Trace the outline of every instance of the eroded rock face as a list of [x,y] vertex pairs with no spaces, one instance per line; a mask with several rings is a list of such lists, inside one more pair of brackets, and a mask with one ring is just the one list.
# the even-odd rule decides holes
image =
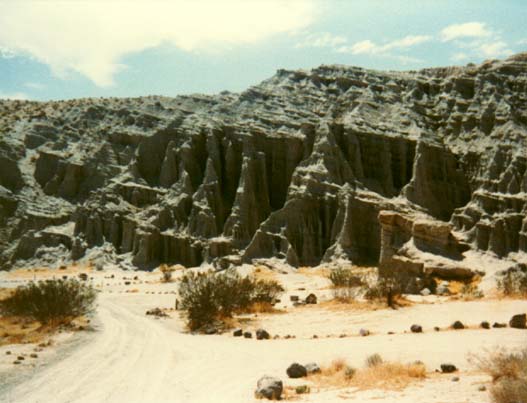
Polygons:
[[[397,268],[415,273],[459,277],[474,275],[474,268],[464,267],[463,252],[473,249],[520,261],[527,248],[527,57],[521,54],[502,61],[490,61],[478,66],[427,69],[415,72],[381,72],[342,66],[324,66],[308,71],[278,71],[274,77],[239,94],[225,92],[215,96],[147,97],[132,99],[98,99],[43,103],[0,100],[0,267],[36,264],[47,255],[63,261],[82,259],[97,250],[114,260],[146,269],[162,263],[196,266],[208,261],[221,268],[258,258],[279,258],[294,266],[311,266],[342,259],[361,264],[378,264],[387,271]],[[450,264],[437,263],[432,256],[449,259]]]

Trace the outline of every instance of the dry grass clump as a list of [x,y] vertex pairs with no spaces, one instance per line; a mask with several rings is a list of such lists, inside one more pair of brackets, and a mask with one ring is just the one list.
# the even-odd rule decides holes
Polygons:
[[165,264],[163,264],[159,266],[159,270],[161,273],[161,281],[165,283],[173,282],[172,281],[172,276],[175,269]]
[[426,378],[426,368],[424,364],[420,363],[404,364],[396,362],[386,362],[378,354],[368,357],[366,367],[357,369],[351,366],[343,359],[334,360],[329,366],[323,367],[320,373],[308,376],[314,383],[321,387],[354,387],[361,389],[381,388],[391,390],[399,390],[403,389],[412,383]]
[[513,353],[500,350],[490,353],[485,356],[474,356],[470,358],[475,361],[478,367],[483,371],[489,374],[492,378],[493,385],[490,389],[491,398],[494,403],[510,403],[527,402],[527,347],[521,351]]

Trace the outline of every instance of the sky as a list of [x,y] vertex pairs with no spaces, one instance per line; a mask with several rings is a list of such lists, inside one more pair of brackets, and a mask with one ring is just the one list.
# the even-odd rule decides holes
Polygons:
[[309,69],[324,64],[341,64],[388,70],[413,70],[427,67],[478,63],[487,59],[502,58],[527,50],[527,0],[212,0],[0,0],[0,98],[46,100],[92,97],[123,97],[149,95],[173,96],[192,93],[217,93],[225,90],[239,92],[271,76],[279,69]]

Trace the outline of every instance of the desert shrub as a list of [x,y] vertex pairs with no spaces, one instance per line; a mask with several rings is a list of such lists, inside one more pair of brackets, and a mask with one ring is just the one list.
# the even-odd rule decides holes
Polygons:
[[476,362],[479,368],[489,374],[492,378],[493,384],[490,390],[493,403],[508,403],[527,402],[527,348],[517,353],[512,353],[501,350],[482,357],[472,357]]
[[357,287],[362,285],[363,283],[362,279],[359,276],[355,275],[353,271],[349,268],[338,268],[331,270],[329,275],[329,279],[334,287]]
[[386,300],[387,305],[392,308],[396,308],[396,299],[401,296],[411,279],[410,275],[406,273],[397,271],[384,274],[383,275],[379,274],[375,283],[366,287],[366,291],[364,297],[369,300]]
[[484,297],[484,295],[482,291],[478,289],[478,286],[474,284],[466,284],[462,286],[461,292],[462,296],[467,299],[480,299]]
[[175,270],[165,264],[163,264],[159,266],[159,269],[162,275],[161,280],[163,282],[167,283],[172,281],[172,274],[174,271]]
[[242,277],[234,270],[230,270],[217,274],[212,272],[204,273],[189,273],[182,277],[179,287],[179,293],[181,300],[181,308],[187,311],[188,325],[191,330],[195,330],[219,320],[232,317],[233,312],[242,312],[250,309],[253,304],[262,303],[272,303],[284,290],[280,284],[271,280],[258,280],[251,277]]
[[6,315],[12,315],[28,317],[39,321],[43,323],[63,322],[88,313],[92,311],[96,298],[96,290],[90,285],[84,284],[74,279],[65,279],[33,282],[26,285],[18,287],[8,298],[0,302],[0,311]]
[[383,363],[384,362],[382,358],[379,354],[376,353],[371,355],[366,358],[366,366],[369,367],[374,367],[379,365]]
[[502,277],[497,280],[497,288],[503,295],[508,296],[516,296],[527,297],[527,273],[522,271],[509,271]]

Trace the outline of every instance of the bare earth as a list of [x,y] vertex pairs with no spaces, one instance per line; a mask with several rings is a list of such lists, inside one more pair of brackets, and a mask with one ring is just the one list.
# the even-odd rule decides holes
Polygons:
[[[179,312],[169,310],[170,318],[158,319],[145,315],[145,310],[156,307],[170,308],[174,306],[177,283],[159,284],[159,273],[135,273],[118,271],[90,272],[93,283],[101,289],[96,316],[92,323],[95,331],[54,336],[55,344],[39,354],[39,359],[26,358],[21,365],[13,365],[13,357],[20,354],[29,354],[36,346],[31,344],[0,347],[0,402],[32,402],[249,402],[255,400],[253,395],[257,379],[266,374],[280,377],[286,386],[309,384],[309,380],[288,380],[285,370],[292,362],[328,364],[334,359],[343,358],[355,367],[361,367],[369,354],[380,353],[384,359],[404,362],[423,361],[429,370],[427,378],[402,390],[359,390],[352,388],[312,388],[310,394],[291,397],[296,401],[325,402],[341,402],[351,399],[363,402],[489,402],[488,392],[478,390],[481,385],[488,385],[490,379],[467,361],[468,353],[482,353],[500,346],[512,349],[527,345],[527,331],[507,328],[486,330],[477,328],[481,321],[507,322],[513,314],[527,312],[527,301],[494,299],[470,301],[451,301],[434,297],[421,298],[412,306],[400,309],[354,310],[322,301],[330,295],[327,280],[321,276],[290,272],[275,276],[288,290],[279,305],[286,313],[250,315],[246,329],[264,328],[272,335],[280,335],[279,339],[262,341],[234,337],[229,333],[222,335],[191,335],[186,332]],[[322,302],[314,306],[294,308],[290,306],[289,294],[304,296],[314,291]],[[0,275],[0,287],[14,287],[32,276],[20,272]],[[434,373],[441,363],[452,362],[461,371],[450,375]],[[455,320],[460,320],[472,328],[456,331],[446,329]],[[409,334],[409,327],[415,323],[423,325],[424,334]],[[369,329],[372,334],[367,337],[358,337],[359,328]],[[55,271],[38,273],[38,278],[63,274]],[[124,285],[123,277],[129,278],[132,284]],[[460,378],[459,382],[451,382],[454,375]],[[443,328],[438,332],[433,330],[434,325]],[[296,338],[285,339],[288,334]]]

